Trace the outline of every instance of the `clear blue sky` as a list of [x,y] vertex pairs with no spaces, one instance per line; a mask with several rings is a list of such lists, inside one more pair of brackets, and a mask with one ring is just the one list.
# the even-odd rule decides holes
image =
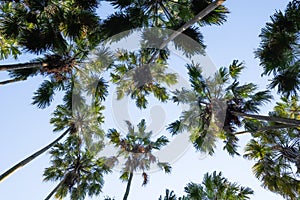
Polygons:
[[[226,23],[218,27],[208,27],[203,29],[207,52],[216,67],[227,66],[235,59],[244,60],[247,67],[242,76],[241,82],[253,82],[259,84],[261,88],[265,88],[268,77],[260,78],[261,71],[258,60],[254,59],[253,51],[258,47],[260,41],[258,37],[261,29],[275,10],[284,9],[288,0],[254,0],[250,1],[242,0],[235,1],[229,0],[225,3],[231,12]],[[20,160],[44,146],[59,135],[52,132],[52,128],[49,122],[50,116],[56,104],[60,102],[58,97],[48,109],[40,110],[31,105],[33,93],[42,81],[42,77],[36,77],[23,82],[0,87],[0,95],[1,101],[0,108],[1,112],[0,117],[0,173],[4,171]],[[147,200],[158,199],[159,195],[164,193],[166,187],[181,195],[186,184],[191,181],[200,183],[205,172],[222,171],[225,177],[242,185],[250,187],[256,192],[252,199],[259,200],[269,199],[278,200],[282,197],[262,189],[259,182],[251,172],[252,163],[242,158],[232,158],[219,149],[214,156],[203,159],[191,147],[188,152],[173,165],[172,174],[166,175],[160,172],[150,174],[150,183],[145,187],[141,187],[142,178],[137,176],[133,178],[133,184],[129,199],[134,200],[146,199]],[[7,200],[39,200],[44,198],[57,183],[42,182],[43,169],[48,166],[49,159],[48,155],[44,154],[0,184],[0,199]],[[125,190],[126,185],[118,179],[119,173],[114,173],[105,177],[104,194],[120,200]],[[241,136],[240,146],[243,147],[249,137]],[[272,108],[272,103],[264,109],[263,113]],[[4,73],[0,73],[0,80],[7,78]],[[21,62],[29,57],[22,57]],[[0,64],[7,62],[0,60]]]

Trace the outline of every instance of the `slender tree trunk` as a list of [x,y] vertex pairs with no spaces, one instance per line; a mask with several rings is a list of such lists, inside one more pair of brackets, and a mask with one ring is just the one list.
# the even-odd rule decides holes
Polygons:
[[190,20],[186,23],[180,28],[175,32],[173,32],[169,38],[163,42],[159,48],[160,49],[161,49],[165,48],[168,43],[174,39],[184,31],[203,18],[214,10],[219,6],[225,2],[225,0],[216,0],[208,5],[207,7],[197,14],[194,18]]
[[30,62],[26,63],[12,64],[4,65],[0,65],[0,71],[15,70],[24,69],[35,68],[39,68],[43,66],[44,64],[41,62]]
[[16,82],[21,81],[23,81],[27,79],[25,78],[17,78],[8,80],[4,81],[1,81],[0,83],[0,87],[2,85],[6,85],[7,84]]
[[124,195],[123,200],[127,200],[129,193],[132,180],[133,176],[133,172],[130,172],[129,178],[127,184],[126,190]]
[[279,129],[286,128],[290,128],[297,127],[297,125],[289,125],[285,124],[281,124],[279,125],[269,126],[260,128],[260,129],[253,131],[253,132],[245,130],[245,131],[238,132],[234,133],[234,135],[238,135],[246,133],[251,133],[255,132],[254,133],[258,132],[267,131]]
[[1,182],[6,178],[17,170],[24,166],[39,156],[45,152],[53,146],[66,135],[69,131],[69,129],[68,129],[56,139],[52,142],[46,146],[30,156],[18,163],[14,166],[2,174],[0,176],[0,182]]
[[[210,3],[207,7],[197,14],[194,18],[190,20],[186,23],[180,28],[171,34],[169,38],[162,43],[158,49],[160,50],[166,47],[169,42],[173,40],[178,36],[184,31],[190,27],[210,13],[214,10],[219,6],[225,2],[225,0],[215,0],[214,2]],[[156,51],[152,56],[147,64],[152,63],[159,51]]]
[[49,200],[56,192],[61,185],[63,184],[64,180],[64,179],[51,191],[45,199],[45,200]]
[[270,122],[274,122],[286,124],[291,125],[300,126],[300,120],[286,118],[280,117],[267,116],[259,115],[244,113],[239,112],[231,111],[232,114],[236,116],[247,118],[258,119],[258,120],[262,120]]

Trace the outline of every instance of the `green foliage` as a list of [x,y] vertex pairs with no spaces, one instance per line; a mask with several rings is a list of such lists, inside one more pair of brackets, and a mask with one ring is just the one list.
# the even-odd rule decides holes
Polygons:
[[[212,1],[195,0],[189,1],[191,0],[167,1],[168,0],[158,1],[145,1],[147,2],[139,1],[134,1],[128,0],[124,1],[114,0],[109,0],[114,7],[120,10],[125,13],[134,13],[139,12],[144,14],[148,24],[158,27],[177,25],[183,22],[187,22],[188,20],[192,18],[211,3]],[[203,19],[203,22],[198,23],[201,25],[221,24],[226,21],[226,15],[229,11],[223,6],[219,6],[218,8]],[[143,21],[141,19],[140,23]]]
[[[190,27],[182,32],[182,35],[180,35],[174,39],[174,44],[175,48],[183,52],[183,55],[185,55],[188,57],[195,55],[200,54],[204,55],[205,53],[204,49],[207,47],[204,45],[203,36],[201,33],[199,28],[197,27]],[[185,23],[182,23],[177,26],[172,27],[173,30],[175,31],[179,29]]]
[[300,82],[298,74],[299,74],[299,61],[298,57],[299,45],[298,37],[299,29],[299,21],[300,3],[296,0],[292,0],[287,6],[285,12],[277,11],[271,18],[271,22],[268,22],[265,27],[262,31],[260,35],[261,40],[260,47],[256,50],[256,55],[260,60],[262,68],[263,66],[264,71],[262,75],[269,75],[272,73],[274,77],[269,85],[270,88],[277,88],[278,93],[285,95],[285,96],[296,95],[299,90],[299,84]]
[[161,58],[157,58],[155,61],[155,64],[147,64],[151,58],[150,50],[144,49],[137,53],[124,51],[119,51],[117,57],[113,66],[113,71],[111,74],[112,82],[117,85],[117,99],[122,99],[125,95],[129,95],[133,99],[135,100],[138,108],[146,108],[148,101],[146,98],[151,92],[158,99],[163,102],[165,102],[169,99],[166,89],[163,84],[169,85],[173,85],[177,82],[177,78],[176,74],[170,73],[166,73],[167,67],[167,62]]
[[206,78],[203,77],[201,67],[194,63],[187,65],[188,72],[190,77],[191,90],[184,89],[174,91],[173,101],[176,103],[185,104],[189,104],[189,109],[183,112],[179,119],[169,125],[168,130],[174,135],[187,130],[190,134],[190,139],[196,149],[200,151],[205,152],[212,155],[216,146],[215,144],[218,138],[224,141],[224,149],[227,150],[230,155],[238,154],[237,149],[238,138],[234,134],[237,128],[243,126],[240,117],[234,115],[232,112],[250,113],[257,113],[261,105],[267,102],[269,102],[272,97],[268,91],[254,92],[257,90],[257,86],[251,83],[249,84],[240,85],[237,79],[244,66],[235,59],[229,67],[229,70],[225,68],[220,68],[218,72],[212,77]]
[[159,200],[175,200],[177,199],[176,194],[175,196],[174,191],[169,192],[171,191],[168,189],[166,189],[166,193],[164,198],[162,199],[162,196],[159,197]]
[[[226,22],[227,15],[229,12],[229,11],[225,6],[221,5],[220,6],[203,18],[199,23],[200,26],[209,25],[214,25],[212,24],[220,25]],[[190,9],[191,9],[193,14],[197,14],[211,3],[214,1],[210,0],[206,1],[202,0],[192,0],[190,5]]]
[[[257,131],[253,134],[254,138],[246,145],[244,157],[255,161],[253,168],[253,172],[258,179],[262,181],[264,187],[271,191],[279,194],[288,199],[298,199],[300,192],[300,183],[298,178],[300,170],[300,159],[299,130],[295,126],[294,128],[286,128],[257,132]],[[298,118],[298,100],[295,96],[290,99],[284,98],[274,107],[274,112],[269,113],[274,116]],[[269,124],[259,124],[259,126],[266,126]]]
[[106,200],[115,200],[115,199],[107,196],[103,199]]
[[169,163],[163,162],[159,162],[158,165],[165,173],[171,173],[171,170],[172,168]]
[[[116,8],[116,12],[108,17],[103,24],[103,33],[108,37],[112,36],[118,33],[140,27],[150,27],[167,28],[175,31],[184,24],[197,15],[200,11],[208,6],[211,1],[205,1],[201,0],[197,1],[193,0],[167,1],[168,0],[158,1],[132,1],[130,0],[126,1],[110,0],[111,4]],[[183,34],[173,40],[174,46],[179,50],[183,50],[185,55],[190,56],[198,53],[203,54],[205,46],[203,43],[203,37],[199,28],[193,26],[186,29]],[[217,24],[219,25],[226,21],[226,15],[228,14],[228,10],[223,6],[219,6],[217,9],[210,13],[199,22],[200,26]],[[132,30],[126,33],[122,33],[123,37],[132,33]],[[112,40],[120,40],[119,35]],[[190,36],[188,41],[183,35]],[[200,45],[195,46],[195,42]]]
[[7,59],[11,54],[13,57],[13,58],[17,59],[17,56],[21,54],[20,50],[18,49],[16,44],[17,42],[13,40],[6,39],[1,36],[1,33],[0,35],[0,45],[1,43],[0,50],[0,60]]
[[241,72],[245,67],[243,64],[244,63],[239,63],[239,61],[238,60],[234,60],[232,64],[229,67],[229,73],[232,78],[237,79]]
[[173,191],[170,192],[167,188],[166,193],[164,199],[160,196],[159,200],[197,200],[202,199],[213,200],[218,199],[239,200],[243,200],[250,199],[249,195],[253,195],[253,191],[251,188],[240,186],[236,183],[230,183],[227,179],[223,177],[221,172],[217,174],[215,170],[212,174],[205,173],[202,184],[197,184],[192,182],[187,184],[187,185],[184,189],[186,195],[182,197],[177,198]]
[[0,8],[0,17],[1,21],[0,26],[0,35],[4,37],[5,39],[15,41],[18,48],[23,48],[29,52],[38,53],[42,53],[48,51],[64,52],[66,49],[68,41],[70,38],[74,43],[78,39],[86,39],[89,41],[93,41],[92,34],[85,34],[95,32],[99,26],[99,19],[95,13],[95,9],[98,5],[98,1],[70,1],[46,1],[38,2],[34,0],[27,1],[3,1]]
[[[170,163],[162,162],[152,154],[167,145],[169,141],[165,135],[152,140],[152,131],[147,132],[145,120],[141,120],[136,128],[127,120],[128,132],[125,136],[116,129],[109,129],[107,136],[113,146],[118,149],[118,154],[110,158],[99,158],[95,156],[103,147],[104,132],[99,125],[104,122],[102,102],[106,100],[109,83],[115,84],[118,100],[128,96],[135,101],[138,108],[146,108],[150,94],[163,103],[171,99],[166,87],[177,83],[177,74],[167,73],[170,50],[166,47],[157,49],[173,32],[158,29],[149,31],[145,27],[153,27],[177,30],[209,5],[212,1],[196,0],[158,1],[108,0],[115,8],[115,12],[101,21],[95,11],[100,1],[59,0],[47,1],[27,0],[25,1],[1,1],[0,10],[0,60],[11,56],[15,58],[23,52],[28,52],[42,57],[18,66],[30,66],[25,69],[12,70],[17,64],[8,70],[10,77],[24,80],[31,76],[42,75],[47,77],[34,94],[33,103],[40,108],[45,108],[51,104],[55,94],[59,91],[64,91],[63,104],[57,106],[50,121],[56,131],[68,130],[69,134],[65,142],[56,144],[51,151],[51,166],[44,171],[44,181],[59,181],[55,191],[55,198],[63,198],[69,195],[71,199],[83,199],[87,196],[99,195],[104,184],[103,175],[111,171],[108,166],[114,166],[120,157],[126,158],[120,179],[127,182],[130,187],[133,172],[142,171],[143,185],[147,184],[149,180],[147,172],[151,165],[155,164],[167,173],[171,173]],[[224,141],[224,148],[231,155],[237,155],[238,139],[235,133],[240,126],[252,133],[253,138],[246,147],[245,157],[257,161],[253,168],[255,176],[263,182],[263,186],[287,198],[294,199],[299,198],[299,179],[300,163],[299,128],[291,128],[272,131],[259,131],[260,128],[277,123],[263,123],[257,120],[244,119],[233,113],[258,113],[261,106],[272,98],[269,91],[257,91],[257,86],[252,83],[241,85],[238,80],[245,64],[235,59],[228,68],[220,68],[213,77],[205,78],[199,64],[186,65],[192,89],[183,88],[173,92],[172,100],[178,104],[189,104],[189,110],[183,111],[179,119],[169,125],[168,130],[174,135],[187,130],[190,134],[190,139],[196,149],[211,155],[215,152],[217,139]],[[261,33],[262,43],[256,54],[264,68],[264,75],[275,74],[269,88],[278,87],[278,92],[286,95],[269,115],[299,119],[299,110],[296,97],[287,98],[299,91],[298,31],[299,25],[299,1],[295,0],[289,3],[285,13],[277,11]],[[235,183],[231,183],[219,173],[205,174],[202,184],[190,183],[185,187],[186,196],[177,198],[173,191],[166,190],[164,200],[221,199],[248,199],[253,192],[250,188],[241,187]],[[220,5],[196,24],[187,28],[180,35],[171,41],[177,49],[189,58],[194,55],[204,54],[205,44],[199,28],[208,25],[220,25],[224,23],[229,12],[225,6]],[[94,48],[101,43],[118,41],[133,33],[134,28],[143,28],[141,50],[134,52],[119,50],[115,55],[104,48]],[[89,63],[84,61],[92,50],[97,59]],[[105,72],[110,73],[112,79],[107,82],[101,75]],[[85,95],[92,96],[92,105],[87,105]]]
[[124,137],[115,129],[109,129],[107,136],[112,144],[118,149],[118,153],[115,159],[121,158],[125,159],[124,165],[120,179],[124,181],[128,181],[130,173],[141,171],[144,173],[142,175],[144,180],[143,185],[148,182],[148,176],[145,172],[150,169],[151,164],[156,164],[163,170],[167,173],[171,172],[171,165],[165,162],[160,162],[153,154],[155,150],[159,150],[163,147],[166,146],[169,141],[165,136],[160,136],[154,141],[151,140],[152,132],[146,132],[146,123],[144,119],[137,125],[138,130],[136,132],[134,126],[128,121],[126,121],[128,128],[128,133]]
[[61,181],[55,195],[56,198],[62,198],[66,197],[69,192],[70,194],[70,199],[75,200],[81,200],[85,199],[86,195],[91,197],[95,195],[99,195],[102,189],[104,182],[103,175],[111,171],[105,164],[105,159],[96,157],[96,154],[85,149],[85,150],[81,148],[81,139],[75,135],[70,135],[64,143],[59,143],[50,151],[51,157],[51,164],[53,165],[45,169],[44,174],[44,181]]
[[55,93],[55,90],[59,90],[63,89],[63,86],[61,82],[60,82],[45,80],[41,85],[39,89],[34,93],[34,95],[32,104],[36,104],[38,108],[44,108],[49,106],[54,97],[53,97]]

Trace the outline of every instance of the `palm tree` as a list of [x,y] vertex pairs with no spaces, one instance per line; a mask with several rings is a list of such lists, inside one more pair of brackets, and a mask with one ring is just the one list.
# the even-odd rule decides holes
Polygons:
[[277,11],[271,18],[271,22],[267,23],[265,27],[262,31],[260,35],[261,40],[260,47],[256,50],[256,55],[260,60],[262,68],[263,66],[264,71],[262,75],[269,75],[272,73],[274,77],[269,85],[270,88],[274,88],[277,87],[278,92],[286,96],[296,95],[299,90],[299,85],[300,81],[299,76],[299,60],[298,56],[299,46],[298,36],[299,28],[299,22],[298,17],[300,10],[300,4],[298,0],[294,0],[289,2],[285,11]]
[[[202,199],[209,200],[243,200],[250,199],[249,195],[253,195],[253,191],[251,188],[240,186],[236,183],[232,183],[222,176],[222,173],[220,172],[217,174],[215,170],[212,174],[206,173],[203,179],[202,184],[197,184],[192,182],[187,184],[187,185],[184,189],[186,194],[182,197],[177,198],[173,191],[170,193],[168,189],[166,191],[166,195],[164,198],[164,200],[198,200]],[[162,200],[162,196],[160,196],[159,200]]]
[[[121,12],[117,12],[109,17],[104,23],[102,28],[108,37],[112,36],[123,31],[141,26],[152,24],[158,27],[163,27],[172,28],[178,30],[164,40],[162,36],[160,38],[155,35],[150,35],[155,37],[155,42],[162,40],[162,44],[158,44],[153,54],[153,49],[143,49],[137,54],[125,52],[119,52],[115,73],[112,73],[113,82],[119,83],[118,94],[119,100],[126,93],[136,100],[136,105],[140,108],[146,108],[147,101],[145,97],[149,92],[153,92],[156,97],[162,101],[166,101],[168,98],[165,88],[159,85],[162,80],[166,80],[167,85],[175,83],[175,77],[168,74],[161,80],[163,71],[156,69],[160,68],[163,69],[168,57],[167,50],[163,50],[170,41],[174,40],[175,47],[183,51],[189,56],[195,53],[204,53],[204,48],[202,37],[197,27],[191,27],[201,19],[205,20],[202,24],[222,24],[226,18],[225,14],[228,13],[227,9],[220,5],[225,1],[216,1],[211,3],[200,1],[183,2],[179,3],[172,1],[154,1],[141,4],[141,2],[129,1],[125,2],[112,0],[113,5],[121,10]],[[184,33],[200,44],[203,48],[197,49],[191,49],[190,45],[185,46],[187,42],[182,42],[178,36],[180,33]],[[130,20],[131,14],[138,14],[139,18],[134,20]],[[153,71],[160,72],[160,78],[158,81]],[[128,27],[115,26],[115,22],[124,24]],[[196,15],[190,14],[197,11],[202,11]],[[165,13],[165,16],[159,16],[159,12]],[[174,7],[178,8],[178,12],[173,12]],[[119,40],[119,37],[116,37],[112,40]],[[198,9],[203,6],[203,11]],[[150,42],[152,47],[153,38]],[[130,73],[129,70],[136,69]],[[112,26],[118,29],[111,29]],[[122,34],[123,38],[127,34]],[[147,77],[142,76],[146,73]],[[218,6],[219,10],[215,11]],[[181,21],[185,19],[188,21]],[[170,11],[168,9],[172,7]]]
[[114,129],[110,129],[107,135],[110,141],[118,150],[118,154],[110,158],[110,161],[114,163],[118,161],[118,158],[125,158],[124,168],[122,170],[122,174],[120,178],[123,181],[127,181],[126,191],[124,195],[123,200],[127,200],[129,193],[132,179],[135,172],[142,171],[143,185],[146,185],[148,182],[148,174],[145,172],[150,169],[151,164],[155,163],[162,169],[167,173],[171,173],[171,166],[167,163],[159,161],[153,154],[153,150],[159,150],[168,143],[168,139],[164,136],[160,136],[159,138],[154,141],[151,141],[152,132],[146,132],[146,124],[144,118],[138,125],[138,130],[139,131],[135,132],[134,127],[129,121],[126,121],[128,128],[128,134],[124,137],[121,136],[121,133]]
[[164,58],[159,57],[155,60],[155,64],[147,64],[147,63],[151,56],[150,51],[146,49],[144,49],[137,53],[124,51],[119,51],[117,54],[116,64],[113,65],[113,72],[111,73],[112,81],[117,84],[117,99],[121,99],[125,95],[130,95],[132,99],[135,99],[137,107],[141,108],[145,108],[148,102],[146,98],[152,92],[154,96],[163,102],[164,102],[168,99],[168,95],[166,89],[162,84],[172,85],[177,82],[177,78],[176,74],[170,73],[166,73],[167,67],[167,63]]
[[75,41],[84,39],[90,42],[90,44],[98,37],[95,33],[99,31],[99,18],[96,13],[97,1],[60,1],[41,1],[29,0],[27,1],[3,1],[0,7],[0,17],[1,37],[7,40],[12,40],[17,42],[17,47],[36,54],[52,51],[57,52],[65,52],[69,41],[77,42]]
[[[62,123],[57,123],[57,119],[58,120],[62,121],[59,115],[60,111],[59,110],[56,110],[54,115],[56,115],[56,117],[54,117],[51,119],[52,123],[56,126],[54,130],[55,131],[63,131],[63,132],[59,137],[49,144],[38,151],[29,156],[12,167],[0,175],[0,181],[2,181],[10,175],[14,173],[17,169],[19,169],[35,159],[36,158],[41,155],[47,151],[62,139],[68,134],[72,135],[73,134],[76,132],[75,124],[73,123],[72,122],[67,124],[65,122],[62,126]],[[68,91],[65,97],[66,103],[65,101],[65,107],[67,107],[66,105],[68,105],[71,100],[68,97]],[[61,107],[64,107],[62,106],[58,106],[58,109]],[[71,111],[68,113],[70,116]],[[67,118],[67,116],[64,117]]]
[[[226,19],[226,15],[228,11],[225,7],[221,5],[224,1],[218,1],[212,2],[211,0],[207,1],[199,0],[185,0],[180,2],[163,0],[161,1],[149,1],[145,2],[141,1],[132,1],[108,0],[118,10],[110,17],[103,23],[108,25],[114,22],[120,21],[121,22],[127,22],[126,25],[128,27],[118,27],[118,33],[129,29],[125,28],[135,28],[143,26],[165,27],[169,28],[181,24],[183,24],[196,17],[198,13],[204,10],[208,7],[211,7],[204,16],[202,14],[203,21],[199,22],[199,25],[210,24],[222,24]],[[115,29],[109,29],[109,27],[104,26],[111,35],[111,36],[117,33],[115,31],[112,35],[111,31]],[[140,16],[138,19],[133,17]],[[200,20],[198,18],[194,23]]]
[[[54,125],[54,132],[64,131],[59,137],[49,144],[33,154],[29,156],[12,167],[2,174],[0,176],[0,181],[2,181],[17,170],[24,166],[30,162],[50,149],[67,135],[78,135],[82,140],[82,141],[90,151],[97,152],[102,148],[104,133],[102,129],[100,129],[99,124],[103,123],[103,116],[101,112],[103,108],[100,102],[104,99],[107,92],[106,87],[107,87],[104,81],[100,80],[96,91],[94,91],[93,97],[95,97],[95,102],[93,105],[89,106],[83,103],[83,100],[81,96],[73,91],[73,85],[68,85],[68,88],[66,88],[66,93],[63,99],[65,104],[61,105],[58,105],[51,118],[50,123]],[[41,97],[45,98],[44,96]]]
[[[42,60],[25,63],[10,65],[6,65],[0,66],[0,70],[6,70],[11,69],[16,71],[10,72],[13,79],[0,82],[0,85],[6,84],[22,80],[26,80],[29,76],[33,76],[38,74],[55,75],[51,77],[51,81],[45,81],[44,83],[37,93],[41,93],[52,96],[54,91],[63,88],[62,80],[68,79],[66,73],[70,73],[78,61],[77,56],[83,53],[79,60],[83,58],[87,51],[82,52],[78,52],[72,56],[69,53],[63,57],[60,55],[62,51],[58,51],[58,54],[48,55]],[[221,24],[225,19],[225,14],[228,13],[227,9],[221,5],[224,1],[216,1],[211,4],[186,24],[185,24],[179,32],[171,35],[169,39],[163,42],[161,48],[165,47],[169,41],[174,39],[176,48],[185,49],[188,55],[194,52],[188,52],[192,49],[183,47],[184,43],[177,39],[178,33],[183,32],[202,45],[202,37],[196,29],[191,27],[194,23],[206,16],[204,24]],[[81,40],[75,40],[76,45],[75,49],[84,49],[85,46],[94,47],[96,43],[91,43],[88,39],[86,43]],[[164,100],[166,99],[164,88],[160,87],[155,87],[156,94],[161,92],[160,98]],[[190,9],[194,11],[196,7],[193,5],[197,3],[197,7],[206,7],[207,3],[192,1],[193,6]],[[84,8],[92,11],[96,4],[90,4],[88,5],[84,5]],[[144,108],[146,103],[145,104],[144,94],[139,97],[140,102]],[[168,14],[168,12],[162,3],[160,8],[164,8],[164,12]],[[151,63],[155,58],[155,53],[148,62]],[[217,12],[213,11],[217,7],[221,8]],[[201,48],[198,50],[203,54],[203,49]],[[207,16],[211,12],[212,12],[212,16]],[[109,28],[114,27],[110,23]],[[183,5],[188,7],[189,3]],[[189,12],[182,12],[187,15]],[[67,36],[72,34],[68,32]],[[105,27],[105,23],[101,26]],[[177,6],[181,4],[176,3]],[[101,30],[104,32],[105,28]],[[38,103],[35,100],[34,103]],[[46,103],[47,106],[50,103]],[[17,8],[16,12],[19,11]],[[7,26],[12,24],[8,24]]]
[[185,187],[185,191],[187,194],[187,199],[193,200],[204,199],[209,199],[213,200],[224,199],[234,199],[241,200],[250,199],[249,195],[253,195],[253,190],[247,187],[243,187],[236,184],[238,183],[233,183],[229,182],[226,178],[222,177],[222,173],[220,171],[218,174],[214,171],[210,176],[207,172],[204,176],[202,184],[190,183]]
[[64,86],[64,82],[70,79],[71,74],[74,73],[75,66],[85,58],[90,50],[94,48],[100,41],[100,20],[95,10],[98,5],[98,1],[42,1],[31,0],[27,1],[3,1],[0,6],[0,39],[1,43],[0,56],[1,60],[11,54],[15,57],[23,51],[29,52],[36,55],[42,54],[43,58],[38,58],[26,63],[10,64],[0,66],[0,71],[8,71],[11,79],[2,81],[0,83],[2,85],[25,80],[29,77],[39,75],[48,76],[50,80],[45,81],[41,88],[46,87],[51,91],[56,90],[61,90]]
[[59,181],[59,183],[50,193],[45,199],[46,200],[50,199],[54,194],[56,198],[62,198],[66,197],[69,192],[70,194],[70,199],[77,200],[84,199],[86,195],[91,197],[94,195],[98,195],[101,193],[104,182],[103,175],[111,171],[105,164],[105,158],[96,158],[96,153],[83,148],[80,137],[74,135],[70,135],[64,143],[60,143],[56,144],[50,152],[52,158],[51,162],[52,166],[45,169],[44,176],[44,181]]
[[241,127],[242,123],[241,117],[249,117],[250,113],[258,113],[260,105],[270,100],[271,96],[268,91],[256,92],[257,87],[253,83],[242,85],[240,85],[237,79],[244,66],[236,60],[229,66],[229,70],[221,67],[214,77],[205,79],[202,74],[201,68],[196,64],[192,63],[187,66],[189,73],[192,90],[184,89],[174,91],[174,95],[173,99],[175,103],[187,104],[190,106],[188,110],[184,111],[179,119],[171,124],[168,128],[173,135],[187,130],[191,134],[190,138],[196,149],[210,154],[214,154],[215,143],[217,138],[222,139],[225,143],[224,149],[225,149],[232,155],[239,153],[236,151],[238,139],[235,134],[237,127]]
[[[253,134],[254,138],[246,145],[244,157],[257,161],[253,167],[253,171],[256,177],[261,180],[264,187],[271,191],[279,194],[288,199],[298,199],[300,196],[300,182],[299,178],[300,168],[300,152],[299,133],[299,129],[294,127],[295,128],[289,128],[274,130],[263,131],[263,132],[258,131]],[[299,118],[299,111],[298,98],[294,97],[290,99],[282,98],[282,102],[277,103],[271,115],[295,118]],[[266,124],[260,124],[261,126]]]
[[65,131],[57,138],[52,142],[38,151],[31,155],[25,159],[21,161],[6,171],[2,174],[0,176],[0,182],[4,181],[8,176],[12,174],[17,170],[23,167],[27,164],[32,161],[40,155],[47,151],[57,143],[68,134],[70,134],[70,132],[73,132],[69,129],[68,129]]
[[[210,24],[222,24],[226,19],[227,9],[221,5],[224,1],[219,0],[215,2],[199,0],[188,1],[179,3],[172,1],[155,1],[143,3],[139,2],[131,1],[126,2],[109,0],[119,10],[107,18],[100,26],[99,19],[95,12],[95,8],[100,4],[96,1],[87,1],[83,2],[75,1],[65,1],[49,2],[43,1],[38,3],[33,0],[24,2],[20,1],[4,2],[0,7],[1,26],[2,58],[6,57],[10,53],[16,56],[19,52],[18,48],[24,48],[28,51],[38,54],[48,51],[56,52],[59,55],[67,50],[68,40],[77,43],[82,40],[86,41],[85,46],[89,46],[90,50],[98,44],[100,39],[106,39],[123,31],[144,26],[153,26],[160,27],[162,22],[166,28],[177,29],[180,24],[188,23],[178,32],[183,32],[191,37],[196,41],[200,41],[199,32],[192,25],[202,19],[199,25]],[[24,65],[2,66],[0,70],[32,68],[34,65]],[[41,65],[35,65],[35,67],[41,67]],[[164,12],[164,16],[159,15]],[[172,36],[171,40],[176,38]]]
[[[117,41],[122,38],[116,37],[110,38],[119,33],[123,32],[122,37],[124,37],[132,33],[130,30],[141,27],[155,27],[171,29],[177,31],[172,33],[156,47],[156,50],[147,64],[151,63],[156,59],[156,55],[163,49],[164,49],[170,41],[174,42],[176,48],[185,52],[185,54],[189,56],[198,53],[203,54],[204,45],[202,39],[203,37],[198,27],[199,26],[217,24],[219,25],[226,21],[226,14],[228,14],[228,10],[222,4],[224,0],[209,1],[197,0],[177,2],[173,1],[151,1],[143,2],[129,1],[109,0],[114,7],[119,10],[106,19],[102,25],[102,31],[110,40]],[[196,42],[200,44],[200,48],[191,48],[191,44],[190,44],[178,37],[182,33],[188,36]],[[198,22],[198,26],[193,25]],[[124,26],[119,26],[120,23]],[[162,38],[157,38],[157,41]],[[137,18],[134,16],[140,16]]]

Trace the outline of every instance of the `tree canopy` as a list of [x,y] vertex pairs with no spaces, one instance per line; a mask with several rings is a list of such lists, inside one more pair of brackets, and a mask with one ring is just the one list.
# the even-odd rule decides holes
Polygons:
[[[264,91],[258,87],[256,83],[244,83],[240,77],[247,64],[234,59],[227,67],[221,67],[212,75],[206,75],[205,63],[197,62],[192,58],[204,56],[206,47],[205,39],[201,31],[204,26],[220,26],[226,23],[227,17],[230,13],[223,0],[153,0],[149,1],[135,0],[82,1],[76,0],[16,0],[12,1],[0,0],[0,60],[11,58],[17,59],[20,55],[28,53],[35,59],[9,64],[0,64],[0,70],[7,74],[9,80],[1,80],[0,87],[8,87],[15,82],[24,81],[31,77],[40,76],[43,80],[33,95],[32,104],[40,109],[45,109],[54,103],[54,98],[60,98],[60,103],[56,104],[50,121],[54,132],[59,132],[61,136],[1,174],[0,181],[2,181],[18,169],[25,166],[47,151],[50,155],[50,164],[44,171],[43,180],[55,182],[56,186],[45,195],[45,199],[58,198],[69,198],[73,200],[82,200],[88,197],[101,197],[107,175],[122,166],[120,179],[127,183],[122,200],[129,200],[133,177],[140,173],[143,187],[148,184],[151,168],[155,165],[166,173],[172,173],[172,164],[159,158],[158,152],[163,151],[176,136],[186,133],[196,152],[213,155],[221,141],[223,149],[231,156],[240,156],[253,161],[253,174],[262,183],[262,187],[283,197],[292,200],[300,198],[300,156],[299,129],[300,125],[299,90],[299,31],[300,1],[291,0],[284,11],[276,11],[261,32],[259,46],[254,53],[259,60],[263,70],[262,76],[273,76],[270,83]],[[110,127],[107,131],[103,127],[108,124],[106,114],[112,110],[105,105],[115,93],[117,102],[123,100],[127,97],[135,104],[137,111],[131,108],[133,112],[144,112],[152,102],[156,101],[163,105],[170,104],[185,107],[179,116],[172,116],[175,121],[171,121],[160,136],[148,127],[145,119],[139,119],[139,123],[122,119],[126,125],[126,131],[119,127]],[[251,188],[242,186],[223,177],[222,173],[215,171],[211,174],[205,173],[202,184],[189,182],[184,189],[185,194],[181,197],[177,197],[175,192],[167,189],[164,197],[160,195],[159,200],[226,199],[250,199],[254,192]],[[169,67],[175,64],[172,47],[183,55],[187,61],[185,65],[175,67],[184,69],[190,86],[173,89],[178,84],[182,75],[173,72]],[[139,34],[138,49],[109,48],[135,34]],[[273,95],[269,89],[276,89],[281,98],[267,115],[260,114],[264,105],[274,100]],[[244,134],[249,134],[250,139],[244,148],[244,153],[239,150],[239,137]],[[113,8],[106,17],[101,18],[99,13],[104,12],[103,2],[110,4]],[[113,147],[114,156],[102,155],[108,147]],[[119,118],[124,117],[120,111]]]

